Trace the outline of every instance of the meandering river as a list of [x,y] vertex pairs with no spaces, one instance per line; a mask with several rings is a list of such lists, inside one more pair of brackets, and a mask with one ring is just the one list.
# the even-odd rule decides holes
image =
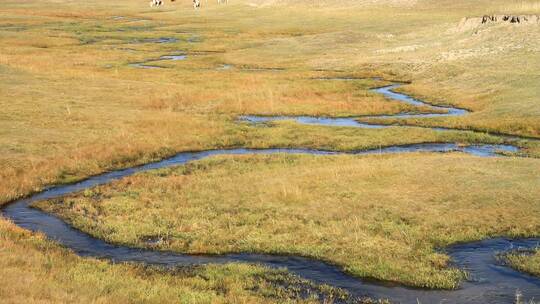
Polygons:
[[[230,254],[218,256],[190,255],[185,254],[132,248],[106,243],[74,228],[53,215],[31,208],[32,203],[41,200],[60,197],[99,185],[105,184],[139,172],[184,164],[216,155],[231,154],[271,154],[280,153],[326,155],[345,154],[368,154],[403,153],[423,151],[428,152],[443,152],[458,151],[482,157],[502,157],[501,152],[518,152],[518,148],[511,145],[479,145],[463,146],[452,143],[428,143],[410,145],[385,147],[380,149],[350,152],[340,152],[303,149],[230,149],[180,153],[170,158],[140,166],[103,173],[73,184],[52,187],[30,196],[10,203],[2,208],[2,214],[21,227],[34,231],[39,231],[82,256],[86,256],[110,259],[114,262],[135,262],[171,266],[178,266],[211,263],[244,262],[257,263],[273,267],[286,267],[289,271],[309,280],[345,289],[354,296],[365,296],[388,299],[395,303],[513,303],[515,291],[519,290],[525,298],[533,298],[540,299],[540,279],[517,271],[500,264],[495,257],[497,253],[518,248],[532,248],[540,244],[540,238],[520,239],[515,240],[498,238],[457,245],[444,249],[452,258],[454,265],[469,272],[471,279],[463,282],[458,290],[431,290],[405,287],[397,284],[361,279],[346,274],[339,267],[308,258],[293,256],[279,256],[260,254]],[[467,110],[449,107],[435,106],[394,91],[400,84],[396,84],[372,90],[394,100],[427,107],[442,113],[413,114],[407,113],[372,117],[424,118],[440,116],[467,115]],[[256,123],[285,119],[294,119],[299,123],[332,126],[342,126],[368,128],[382,128],[388,126],[362,123],[353,118],[331,118],[299,116],[295,117],[283,117],[242,116],[241,120]]]

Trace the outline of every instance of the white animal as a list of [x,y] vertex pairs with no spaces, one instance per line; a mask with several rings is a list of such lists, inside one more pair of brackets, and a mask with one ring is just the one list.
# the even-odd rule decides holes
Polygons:
[[222,3],[227,4],[228,4],[228,0],[217,0],[217,4],[219,5],[220,4],[224,4]]
[[161,0],[151,0],[150,3],[150,7],[159,6],[163,5],[163,1]]
[[196,9],[200,8],[201,5],[200,0],[193,0],[193,5],[194,9]]

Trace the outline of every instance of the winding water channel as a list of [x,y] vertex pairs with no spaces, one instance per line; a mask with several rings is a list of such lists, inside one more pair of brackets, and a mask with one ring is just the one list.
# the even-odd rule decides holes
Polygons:
[[[499,263],[496,258],[496,253],[518,248],[532,248],[539,245],[540,238],[511,240],[503,238],[498,238],[457,245],[444,249],[452,258],[454,265],[469,272],[470,279],[462,283],[458,290],[432,290],[404,287],[396,284],[356,278],[341,271],[339,267],[308,258],[293,256],[279,256],[260,254],[232,254],[216,256],[194,255],[132,248],[110,244],[73,228],[57,217],[30,207],[32,203],[41,200],[60,197],[99,185],[105,184],[139,172],[184,164],[216,155],[247,154],[271,154],[280,153],[321,155],[350,154],[370,154],[401,153],[422,151],[431,152],[442,152],[459,151],[482,157],[494,157],[501,156],[500,152],[517,152],[519,148],[509,145],[481,145],[463,146],[451,143],[430,143],[387,147],[379,149],[351,152],[339,152],[303,149],[237,149],[213,150],[197,152],[183,152],[164,160],[140,166],[104,173],[73,184],[52,187],[23,199],[17,200],[2,208],[3,215],[21,227],[34,231],[40,231],[80,255],[109,259],[115,262],[136,262],[169,266],[178,266],[211,263],[244,262],[257,263],[273,267],[286,267],[289,271],[309,280],[345,289],[353,295],[387,299],[397,303],[513,303],[515,293],[518,289],[526,299],[535,298],[540,300],[540,279],[514,270]],[[428,117],[466,115],[468,111],[456,108],[435,106],[394,91],[401,84],[395,84],[373,90],[389,98],[415,105],[427,106],[444,113],[428,114],[414,114],[404,113],[390,117]],[[386,126],[360,123],[353,118],[282,117],[242,116],[241,120],[256,123],[285,119],[293,119],[300,123],[309,124],[371,128],[381,128]]]
[[[367,128],[382,128],[391,127],[391,125],[364,123],[357,120],[360,118],[364,119],[375,118],[431,118],[436,117],[459,116],[469,113],[468,110],[451,107],[435,106],[401,93],[394,91],[403,84],[395,83],[395,84],[373,89],[372,91],[383,95],[390,99],[416,106],[423,106],[432,110],[436,113],[401,113],[393,115],[378,115],[358,117],[349,117],[341,118],[323,117],[301,116],[261,116],[251,115],[241,116],[240,120],[256,123],[283,120],[294,120],[299,123],[311,125],[340,126]],[[340,80],[340,77],[332,79],[323,79],[326,80]],[[443,128],[430,128],[438,130],[448,130]],[[349,78],[343,78],[341,80],[345,80]]]

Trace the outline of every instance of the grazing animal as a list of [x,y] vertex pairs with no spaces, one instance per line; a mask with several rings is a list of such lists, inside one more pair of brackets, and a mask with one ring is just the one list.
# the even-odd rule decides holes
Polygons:
[[196,9],[200,8],[201,5],[200,0],[193,0],[193,5],[194,9]]
[[152,7],[156,6],[160,6],[163,5],[163,1],[161,0],[151,0],[150,2],[150,6]]

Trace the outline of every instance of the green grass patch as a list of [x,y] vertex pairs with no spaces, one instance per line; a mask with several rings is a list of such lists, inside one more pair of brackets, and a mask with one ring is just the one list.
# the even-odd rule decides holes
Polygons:
[[[399,282],[409,285],[436,288],[455,288],[462,277],[462,272],[449,266],[447,256],[437,250],[450,244],[498,236],[529,236],[539,234],[540,228],[534,219],[540,214],[534,189],[538,188],[537,170],[538,164],[535,159],[512,158],[484,159],[456,154],[444,155],[420,153],[411,155],[355,156],[300,156],[290,155],[217,157],[174,168],[148,172],[62,199],[39,203],[38,207],[59,215],[76,227],[110,242],[190,253],[258,252],[307,256],[337,264],[353,275]],[[146,243],[147,238],[160,238],[160,243]]]

